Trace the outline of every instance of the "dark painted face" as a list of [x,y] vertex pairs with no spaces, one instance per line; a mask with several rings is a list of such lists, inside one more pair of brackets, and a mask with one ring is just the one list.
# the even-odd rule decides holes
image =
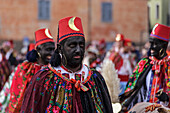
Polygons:
[[81,65],[82,65],[82,61],[84,57],[85,49],[85,39],[83,37],[77,36],[73,36],[75,37],[70,37],[67,39],[66,40],[63,46],[61,46],[62,60],[66,60],[65,62],[65,66],[75,68]]
[[41,59],[42,63],[42,64],[47,65],[49,62],[53,53],[55,48],[55,44],[52,42],[48,42],[43,44],[40,46],[40,48],[39,52],[42,60]]
[[150,39],[149,37],[150,46],[151,56],[153,56],[157,58],[157,59],[161,59],[166,55],[166,51],[168,43],[169,42],[166,42],[162,40],[155,38],[151,37]]

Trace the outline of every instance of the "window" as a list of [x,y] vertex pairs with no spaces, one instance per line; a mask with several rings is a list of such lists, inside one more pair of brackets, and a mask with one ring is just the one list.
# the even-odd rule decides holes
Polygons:
[[102,22],[112,22],[112,3],[107,2],[103,2],[102,5]]
[[157,3],[156,8],[156,19],[159,19],[159,5]]
[[38,3],[38,19],[43,20],[49,20],[50,18],[50,0],[39,0]]

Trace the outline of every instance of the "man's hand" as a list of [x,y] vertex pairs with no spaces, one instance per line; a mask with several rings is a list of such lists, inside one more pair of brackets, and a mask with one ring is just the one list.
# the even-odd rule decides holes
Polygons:
[[161,107],[161,105],[159,104],[155,104],[145,107],[145,112],[151,111],[151,112],[155,110],[157,108]]
[[161,101],[166,102],[164,101],[169,101],[169,99],[168,95],[164,92],[163,93],[163,89],[159,90],[156,94],[156,97]]

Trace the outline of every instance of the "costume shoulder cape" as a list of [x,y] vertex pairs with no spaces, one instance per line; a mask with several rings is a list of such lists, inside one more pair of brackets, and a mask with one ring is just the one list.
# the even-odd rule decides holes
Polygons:
[[[128,82],[126,86],[125,93],[121,95],[120,96],[120,101],[123,102],[127,101],[126,97],[127,98],[135,98],[133,97],[129,97],[133,94],[131,93],[135,94],[133,93],[138,90],[142,84],[140,84],[145,82],[142,80],[146,80],[143,78],[146,77],[150,69],[152,69],[152,65],[150,63],[150,59],[148,58],[143,58],[143,59],[139,61],[139,62],[136,66],[133,72],[133,73],[130,77]],[[161,70],[160,74],[161,72],[163,76],[163,82],[162,80],[164,92],[166,92],[170,97],[170,62],[169,57],[168,55],[165,59],[161,69]]]
[[127,101],[127,97],[128,99],[130,98],[129,102],[132,98],[131,96],[133,92],[133,95],[135,91],[136,92],[139,88],[137,87],[140,87],[137,82],[143,83],[140,81],[139,82],[139,78],[142,78],[143,80],[144,75],[143,77],[143,73],[146,69],[148,72],[148,68],[149,70],[151,65],[149,67],[149,59],[147,58],[143,58],[143,60],[142,58],[136,66],[134,70],[132,75],[130,77],[126,86],[125,92],[121,95],[119,96],[120,100],[121,103],[125,101]]
[[133,73],[130,77],[127,84],[125,91],[126,92],[127,92],[133,89],[136,84],[138,79],[142,73],[143,72],[144,72],[149,65],[149,59],[147,58],[145,58],[141,60],[140,59],[139,63],[138,63],[133,71]]
[[77,81],[68,79],[68,78],[59,72],[56,72],[52,67],[48,67],[41,70],[32,78],[32,79],[28,87],[24,96],[23,104],[22,105],[21,112],[28,113],[33,113],[37,112],[44,113],[44,112],[51,113],[82,113],[95,113],[97,112],[102,113],[112,113],[112,107],[110,97],[104,80],[100,73],[96,71],[89,71],[89,75],[88,76],[85,80],[80,82],[79,80]]
[[17,66],[17,69],[14,74],[11,87],[10,92],[9,109],[10,112],[14,112],[16,113],[20,112],[21,108],[21,106],[24,94],[28,84],[30,81],[32,77],[37,71],[41,69],[42,66],[37,64],[38,63],[28,62],[27,60]]

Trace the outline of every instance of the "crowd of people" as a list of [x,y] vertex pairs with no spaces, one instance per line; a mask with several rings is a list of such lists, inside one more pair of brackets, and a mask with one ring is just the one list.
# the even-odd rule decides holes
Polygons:
[[170,112],[170,59],[170,49],[168,44],[170,36],[170,27],[157,23],[154,27],[148,40],[140,52],[135,43],[129,39],[123,34],[118,33],[114,38],[113,36],[114,41],[112,47],[107,50],[107,42],[103,39],[97,41],[95,40],[86,45],[86,37],[83,31],[83,26],[79,17],[67,17],[61,19],[58,23],[58,34],[55,42],[48,28],[42,28],[35,31],[35,43],[30,43],[26,53],[23,58],[17,56],[13,41],[4,41],[0,47],[0,112],[5,113],[7,112],[12,113],[46,113],[44,112],[53,113],[93,113],[97,112],[102,113],[137,113],[153,111],[158,112]]

